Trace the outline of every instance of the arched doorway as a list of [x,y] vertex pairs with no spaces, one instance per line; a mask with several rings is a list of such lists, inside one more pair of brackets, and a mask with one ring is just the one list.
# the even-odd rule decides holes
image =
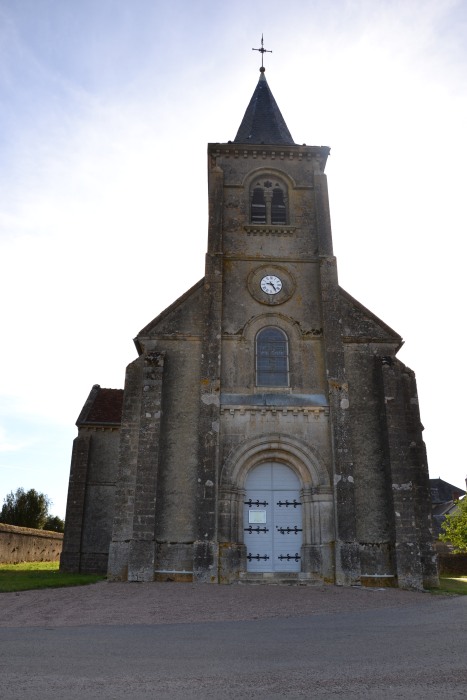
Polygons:
[[266,462],[252,469],[248,474],[245,485],[246,494],[244,500],[243,523],[244,541],[247,551],[247,572],[299,572],[301,568],[301,550],[303,529],[302,520],[302,505],[300,497],[300,482],[294,471],[283,464],[275,462]]

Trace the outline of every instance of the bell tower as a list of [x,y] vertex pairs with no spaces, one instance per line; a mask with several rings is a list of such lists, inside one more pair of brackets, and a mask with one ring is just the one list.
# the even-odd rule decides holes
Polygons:
[[[268,464],[288,467],[300,481],[299,529],[304,533],[299,554],[295,550],[294,536],[273,533],[281,544],[290,538],[290,557],[300,556],[300,571],[334,579],[334,559],[347,561],[345,569],[339,565],[338,581],[346,584],[358,579],[359,570],[355,547],[355,521],[351,449],[347,439],[348,401],[343,352],[336,306],[339,302],[336,264],[333,255],[325,167],[330,148],[295,144],[268,84],[264,68],[234,140],[225,144],[208,144],[210,221],[205,283],[208,290],[209,320],[204,341],[205,421],[199,426],[202,434],[213,424],[219,425],[219,432],[212,435],[212,444],[201,447],[199,484],[219,484],[218,538],[225,545],[218,550],[227,562],[220,561],[220,573],[229,579],[233,559],[233,569],[256,569],[248,557],[265,556],[260,567],[264,572],[281,570],[273,560],[277,543],[262,553],[263,536],[249,533],[243,512],[247,476],[252,469]],[[200,493],[200,531],[207,532],[205,502]],[[343,504],[345,522],[340,521],[335,502]],[[211,532],[215,532],[215,511],[212,507]],[[215,474],[218,459],[221,473]],[[289,570],[283,558],[285,573]]]
[[[232,581],[239,576],[280,577],[297,571],[299,576],[350,585],[361,581],[420,587],[433,573],[424,445],[418,432],[422,460],[415,470],[417,486],[404,509],[413,517],[417,511],[424,522],[419,547],[418,574],[402,552],[409,551],[416,533],[400,526],[393,505],[402,501],[392,489],[396,466],[391,464],[390,441],[402,436],[384,423],[388,411],[383,391],[385,358],[397,367],[400,397],[410,371],[394,358],[402,343],[401,337],[339,287],[333,248],[325,167],[330,148],[295,144],[270,88],[262,65],[260,77],[234,140],[225,144],[208,144],[210,221],[205,283],[207,289],[202,378],[205,387],[200,432],[212,438],[200,445],[198,509],[200,558],[194,567],[201,571],[217,565],[220,581]],[[421,425],[412,405],[402,430],[407,434],[409,424]],[[213,502],[206,501],[206,483],[212,483]],[[293,495],[280,487],[295,482]],[[201,537],[211,531],[211,544]],[[261,473],[266,480],[261,488]]]

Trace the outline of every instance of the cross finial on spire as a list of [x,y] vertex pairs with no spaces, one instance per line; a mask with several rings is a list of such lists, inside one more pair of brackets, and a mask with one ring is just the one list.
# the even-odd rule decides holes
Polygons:
[[252,48],[252,50],[256,50],[260,52],[262,57],[262,64],[260,70],[261,74],[265,72],[264,63],[263,65],[264,52],[268,52],[272,53],[272,50],[266,50],[264,47],[263,39],[263,35],[262,33],[261,42],[261,48],[258,49]]

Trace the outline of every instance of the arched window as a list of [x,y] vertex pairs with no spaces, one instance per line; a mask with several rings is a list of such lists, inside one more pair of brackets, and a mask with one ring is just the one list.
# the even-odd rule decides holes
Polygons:
[[273,181],[267,179],[253,182],[250,192],[250,222],[254,224],[285,225],[288,223],[288,205],[287,188],[281,182]]
[[273,327],[269,327],[260,331],[256,337],[256,386],[288,386],[289,382],[288,340],[287,335],[280,329]]

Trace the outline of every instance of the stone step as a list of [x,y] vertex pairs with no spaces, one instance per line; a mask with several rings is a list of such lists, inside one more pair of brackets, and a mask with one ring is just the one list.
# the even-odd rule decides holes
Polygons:
[[285,573],[281,572],[277,573],[258,573],[246,572],[240,574],[238,583],[242,585],[259,585],[304,586],[320,586],[324,585],[323,581],[311,573]]

